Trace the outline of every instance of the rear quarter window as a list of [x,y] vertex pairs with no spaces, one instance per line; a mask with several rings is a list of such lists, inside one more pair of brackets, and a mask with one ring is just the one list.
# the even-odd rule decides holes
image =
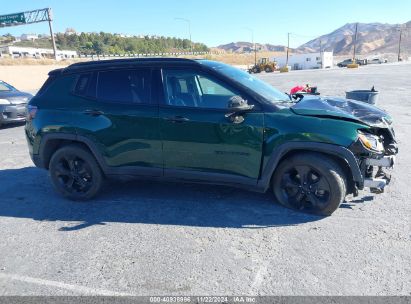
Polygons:
[[95,98],[96,96],[96,77],[95,73],[85,73],[78,75],[74,87],[72,91],[73,94],[83,97]]
[[60,105],[66,104],[64,103],[69,103],[70,98],[73,94],[73,87],[75,86],[77,79],[77,75],[71,74],[69,75],[60,75],[55,77],[52,81],[47,84],[46,88],[39,91],[36,95],[34,99],[39,102],[43,105],[49,104],[55,106]]
[[36,95],[39,96],[45,93],[46,90],[50,87],[53,82],[57,77],[56,75],[50,75],[44,83],[40,89],[37,93]]

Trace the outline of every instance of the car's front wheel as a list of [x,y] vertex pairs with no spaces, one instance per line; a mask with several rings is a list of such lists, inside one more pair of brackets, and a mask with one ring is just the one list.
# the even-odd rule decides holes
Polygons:
[[274,194],[279,203],[287,207],[305,212],[321,215],[330,215],[337,209],[344,200],[346,195],[346,185],[344,172],[338,164],[333,160],[324,155],[315,153],[301,153],[290,157],[282,161],[276,170],[272,181]]
[[97,195],[102,187],[104,179],[103,173],[93,155],[86,149],[80,145],[73,145],[63,146],[52,155],[49,166],[49,171],[52,183],[55,189],[64,196],[73,200],[85,200],[90,199]]

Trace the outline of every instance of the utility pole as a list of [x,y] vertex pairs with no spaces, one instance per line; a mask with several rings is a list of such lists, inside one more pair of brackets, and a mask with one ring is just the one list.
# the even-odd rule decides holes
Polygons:
[[57,60],[57,55],[56,44],[54,35],[52,27],[52,15],[51,8],[48,8],[47,10],[48,20],[50,32],[51,37],[52,41],[53,51],[54,55],[54,59]]
[[288,67],[289,55],[289,48],[290,38],[290,34],[289,32],[287,36],[288,38],[287,46],[286,61],[286,67]]
[[256,66],[257,62],[257,55],[256,44],[254,40],[254,30],[250,28],[247,27],[243,28],[251,33],[251,42],[253,46],[254,50],[254,55],[255,63],[254,63]]
[[323,56],[322,45],[322,41],[320,38],[320,55],[321,65],[321,69],[323,69]]
[[255,62],[255,65],[257,65],[257,51],[256,44],[254,41],[253,45],[254,43],[254,53],[255,57],[254,55]]
[[354,42],[353,57],[353,62],[355,65],[356,61],[355,59],[356,57],[356,49],[357,39],[358,27],[358,23],[356,23],[355,28]]
[[400,25],[399,34],[399,38],[398,53],[398,62],[402,61],[401,60],[401,49],[402,33],[402,28]]
[[193,47],[191,33],[191,21],[189,19],[181,18],[175,18],[173,19],[178,20],[186,22],[188,25],[188,31],[189,35],[190,47],[191,52],[193,52]]

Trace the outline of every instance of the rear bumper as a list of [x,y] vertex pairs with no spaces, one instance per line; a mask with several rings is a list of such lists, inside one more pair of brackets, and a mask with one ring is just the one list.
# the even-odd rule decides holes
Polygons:
[[30,157],[35,166],[39,168],[44,168],[44,164],[40,156],[41,155],[35,154],[30,153]]
[[21,104],[17,105],[1,105],[0,108],[0,124],[5,124],[23,122],[26,120],[26,104]]

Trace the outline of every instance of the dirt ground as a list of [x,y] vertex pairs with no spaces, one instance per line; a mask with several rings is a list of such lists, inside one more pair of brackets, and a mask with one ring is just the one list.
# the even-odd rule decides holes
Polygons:
[[49,71],[55,69],[65,67],[60,65],[14,65],[6,66],[0,65],[0,79],[12,85],[18,89],[24,91],[32,92],[38,90],[45,81],[47,79]]

